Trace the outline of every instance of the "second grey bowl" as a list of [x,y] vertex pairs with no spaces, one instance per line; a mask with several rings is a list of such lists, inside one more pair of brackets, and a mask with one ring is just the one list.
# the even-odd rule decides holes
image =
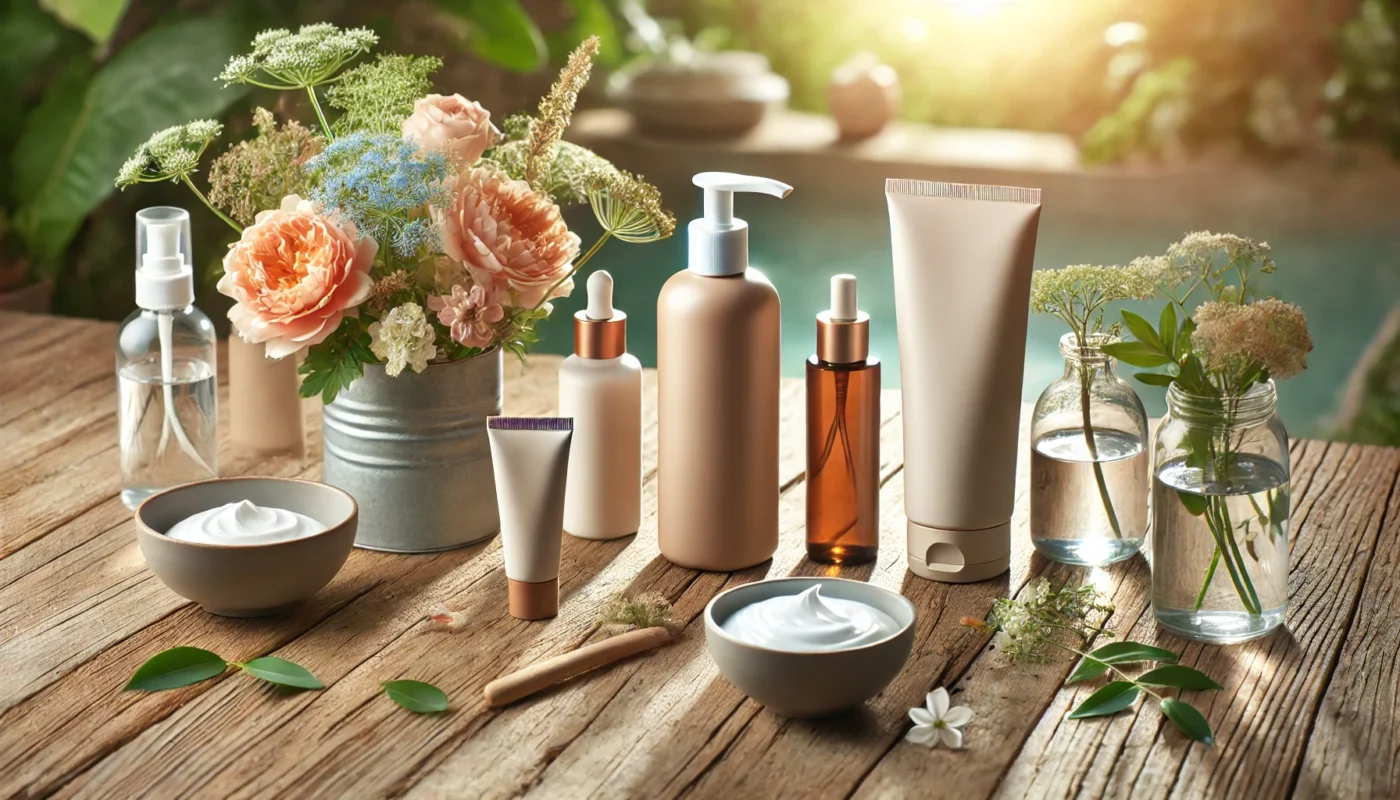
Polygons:
[[[171,590],[218,616],[251,617],[271,615],[313,595],[333,579],[346,560],[354,544],[359,509],[353,497],[339,488],[316,482],[272,477],[231,477],[186,484],[149,497],[137,508],[135,516],[139,546],[151,570]],[[242,500],[301,513],[328,527],[325,531],[301,539],[258,545],[216,545],[169,539],[164,533],[190,515]]]
[[[911,653],[915,632],[915,610],[911,602],[898,593],[862,582],[844,579],[822,577],[773,579],[739,586],[721,593],[711,600],[704,613],[707,648],[723,676],[739,690],[781,715],[797,718],[818,717],[832,714],[860,705],[881,692],[901,670]],[[863,602],[889,614],[901,627],[897,634],[867,645],[823,652],[799,652],[779,650],[746,643],[723,631],[720,626],[739,608],[774,597],[793,595],[820,584],[823,596]]]

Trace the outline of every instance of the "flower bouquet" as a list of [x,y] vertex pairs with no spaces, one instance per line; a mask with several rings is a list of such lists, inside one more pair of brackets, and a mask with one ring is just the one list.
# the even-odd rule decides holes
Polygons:
[[[501,352],[523,355],[536,338],[534,326],[552,313],[551,301],[571,294],[574,274],[610,239],[644,243],[671,236],[675,225],[656,188],[582,147],[561,141],[599,44],[593,36],[576,48],[534,116],[512,117],[498,130],[488,110],[463,96],[431,94],[430,76],[443,65],[437,58],[386,53],[357,64],[379,41],[373,31],[322,24],[259,33],[249,53],[231,59],[220,80],[304,95],[316,120],[306,125],[259,108],[252,116],[257,135],[226,150],[209,168],[207,195],[192,179],[223,127],[203,119],[157,132],[120,168],[117,186],[160,181],[182,182],[239,236],[225,255],[218,290],[236,301],[228,316],[243,341],[264,345],[268,358],[284,358],[305,350],[300,393],[324,399],[325,480],[351,491],[361,503],[361,545],[393,550],[436,550],[491,536],[498,526],[483,418],[501,410]],[[581,255],[580,238],[563,222],[560,205],[589,204],[602,227],[601,237]]]

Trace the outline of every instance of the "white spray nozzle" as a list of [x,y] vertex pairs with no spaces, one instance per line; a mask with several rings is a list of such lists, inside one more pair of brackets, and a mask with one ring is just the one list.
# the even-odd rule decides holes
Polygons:
[[588,299],[586,315],[590,320],[608,320],[614,316],[613,297],[613,280],[607,271],[600,270],[593,273],[587,281],[587,295]]
[[137,258],[136,283],[136,301],[142,308],[156,310],[179,308],[192,304],[194,298],[192,262],[192,249],[189,216],[185,210],[171,207],[154,207],[141,210],[136,216]]
[[704,190],[704,216],[691,222],[688,230],[689,240],[689,269],[698,274],[710,276],[724,276],[742,274],[748,267],[747,222],[734,216],[733,197],[734,192],[757,192],[782,198],[791,193],[792,187],[779,181],[762,177],[723,172],[703,172],[693,176],[693,183]]
[[857,283],[855,276],[848,274],[839,274],[832,277],[830,285],[830,306],[829,317],[835,321],[853,321],[858,318]]

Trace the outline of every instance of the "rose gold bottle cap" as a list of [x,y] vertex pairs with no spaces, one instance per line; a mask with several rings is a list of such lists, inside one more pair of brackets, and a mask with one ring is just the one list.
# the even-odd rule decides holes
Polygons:
[[858,310],[856,277],[847,273],[831,277],[831,308],[817,315],[817,342],[816,355],[819,360],[833,364],[853,364],[865,361],[869,355],[869,315]]
[[613,281],[608,271],[599,270],[590,276],[587,283],[588,305],[586,309],[575,313],[574,319],[575,354],[584,359],[610,359],[620,357],[626,353],[626,314],[612,307]]
[[559,585],[558,579],[535,583],[508,579],[508,600],[509,612],[512,617],[524,620],[536,620],[552,618],[558,615]]

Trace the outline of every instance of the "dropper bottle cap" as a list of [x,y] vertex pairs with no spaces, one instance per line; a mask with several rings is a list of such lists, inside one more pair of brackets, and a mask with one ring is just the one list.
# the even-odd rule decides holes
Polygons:
[[817,314],[817,358],[821,361],[833,364],[853,364],[865,361],[869,354],[869,315],[858,310],[856,277],[849,274],[840,274],[832,277],[830,285],[830,309]]
[[626,353],[626,313],[613,308],[613,279],[607,271],[599,270],[590,275],[587,284],[588,304],[586,309],[576,312],[574,318],[575,354],[584,359],[607,359],[618,358]]
[[193,303],[194,297],[191,232],[189,214],[183,209],[172,207],[150,207],[136,213],[137,264],[136,273],[136,302],[141,308],[151,310],[167,310],[186,307]]

